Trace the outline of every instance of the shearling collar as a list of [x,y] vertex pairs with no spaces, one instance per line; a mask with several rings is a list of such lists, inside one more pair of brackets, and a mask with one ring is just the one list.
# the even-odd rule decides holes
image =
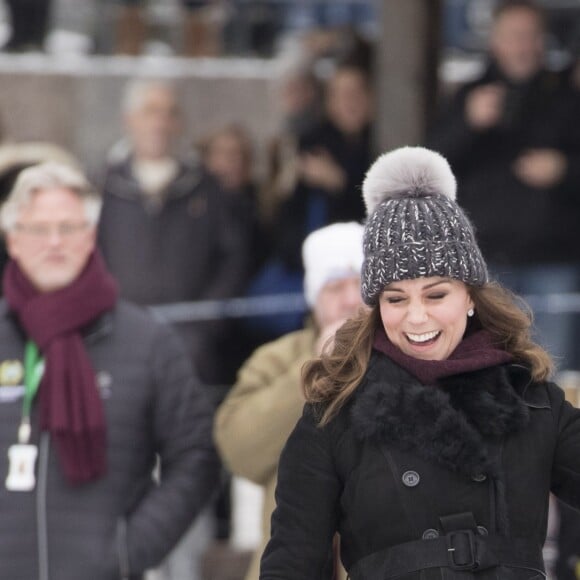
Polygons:
[[489,453],[489,446],[526,426],[529,420],[529,410],[519,394],[525,388],[512,382],[523,380],[521,375],[514,379],[509,372],[509,365],[503,365],[441,379],[437,386],[425,386],[383,354],[373,353],[369,368],[352,404],[351,417],[354,430],[359,438],[381,444],[387,443],[406,451],[410,451],[429,461],[434,461],[453,471],[471,474],[481,472],[495,472],[495,467]]

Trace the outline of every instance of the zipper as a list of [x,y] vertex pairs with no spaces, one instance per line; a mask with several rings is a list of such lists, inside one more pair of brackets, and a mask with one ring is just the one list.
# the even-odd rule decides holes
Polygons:
[[117,546],[119,565],[121,580],[129,580],[130,572],[128,552],[127,541],[127,523],[124,518],[120,518],[117,525]]
[[40,438],[39,463],[37,489],[37,528],[39,580],[49,580],[48,557],[47,513],[46,506],[47,486],[48,464],[50,442],[49,433],[43,432]]

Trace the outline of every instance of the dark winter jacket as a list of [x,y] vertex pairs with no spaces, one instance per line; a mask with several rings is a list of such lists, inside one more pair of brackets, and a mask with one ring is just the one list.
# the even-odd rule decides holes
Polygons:
[[[7,491],[3,484],[8,470],[7,459],[8,448],[15,443],[22,410],[23,384],[22,367],[25,337],[3,301],[0,305],[0,464],[3,475],[0,490],[0,578],[8,580],[116,580],[122,578],[140,578],[144,570],[157,564],[170,550],[195,516],[207,503],[216,483],[218,464],[211,440],[211,410],[202,391],[194,381],[189,362],[175,334],[135,306],[122,302],[111,312],[100,318],[85,334],[85,344],[96,375],[106,417],[108,467],[106,476],[88,484],[73,487],[65,480],[51,437],[45,432],[40,434],[34,408],[31,442],[38,446],[35,489],[30,492]],[[161,483],[156,485],[151,477],[158,453],[160,459]]]
[[[536,264],[575,263],[580,259],[580,249],[575,234],[580,207],[580,98],[571,91],[563,76],[543,70],[528,82],[515,85],[505,79],[493,64],[482,77],[459,90],[428,134],[427,146],[440,152],[448,159],[458,182],[458,200],[474,222],[481,248],[487,260],[495,266]],[[569,162],[567,172],[561,184],[548,189],[530,187],[517,178],[512,167],[518,157],[531,148],[550,148],[563,153]],[[506,88],[503,116],[497,127],[483,131],[476,131],[468,125],[465,116],[466,99],[475,89],[491,83],[498,83]]]
[[518,365],[503,365],[442,379],[437,386],[424,386],[382,354],[374,353],[365,377],[352,399],[325,428],[317,427],[318,409],[308,405],[287,443],[281,459],[276,493],[277,507],[272,520],[272,537],[262,559],[261,580],[318,580],[329,577],[327,557],[335,530],[341,534],[341,559],[354,580],[501,580],[543,579],[541,549],[545,538],[549,490],[580,509],[580,412],[564,401],[563,392],[553,384],[531,382],[528,370]]
[[360,189],[366,172],[372,161],[371,134],[370,126],[365,127],[356,138],[349,137],[341,132],[334,124],[327,120],[302,137],[299,144],[299,154],[308,153],[315,153],[322,150],[328,152],[333,160],[346,174],[346,185],[339,191],[330,192],[318,187],[312,186],[300,180],[291,196],[282,204],[274,231],[276,238],[276,255],[289,267],[301,271],[301,245],[309,233],[323,226],[339,221],[361,221],[365,216],[365,209]]
[[142,305],[161,304],[171,302],[222,298],[235,295],[243,281],[247,256],[240,229],[226,203],[226,197],[215,181],[196,164],[181,164],[177,177],[162,195],[162,203],[156,203],[153,198],[142,192],[132,173],[130,159],[108,169],[103,182],[103,205],[99,226],[99,243],[109,269],[119,282],[122,295],[132,301]]
[[[109,167],[102,184],[103,204],[99,225],[99,244],[109,269],[118,281],[122,296],[141,305],[148,305],[229,298],[240,294],[247,274],[248,250],[241,223],[237,222],[222,191],[213,179],[194,163],[180,165],[179,173],[160,198],[155,199],[143,193],[132,172],[130,159]],[[212,320],[202,322],[181,324],[178,329],[186,343],[197,371],[206,382],[213,382],[217,364],[213,345],[224,329],[223,323]]]

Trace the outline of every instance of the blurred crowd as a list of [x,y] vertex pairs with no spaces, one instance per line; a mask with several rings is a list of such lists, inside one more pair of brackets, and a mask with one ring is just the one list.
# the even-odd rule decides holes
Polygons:
[[[376,111],[373,84],[373,45],[351,29],[330,26],[306,38],[306,57],[281,74],[277,95],[284,117],[277,136],[268,145],[265,160],[257,159],[251,129],[242,122],[227,124],[193,144],[183,132],[179,87],[163,79],[131,79],[118,106],[124,119],[122,140],[111,145],[107,158],[93,180],[104,199],[98,230],[98,245],[125,298],[144,306],[246,297],[268,297],[302,292],[304,275],[303,242],[313,231],[337,222],[363,222],[365,211],[359,187],[377,151],[372,137]],[[447,157],[459,181],[459,201],[474,222],[483,251],[495,277],[518,293],[534,296],[573,293],[580,291],[580,249],[575,234],[580,215],[580,68],[574,64],[556,71],[544,65],[546,30],[542,12],[526,2],[512,3],[496,11],[490,35],[487,65],[482,75],[440,103],[424,142]],[[303,329],[312,305],[305,302],[303,310],[280,314],[216,320],[210,316],[175,323],[202,382],[208,386],[217,407],[236,382],[238,370],[255,349],[286,334]],[[194,56],[218,55],[223,51],[224,3],[183,1],[183,55]],[[576,313],[539,309],[535,320],[539,339],[555,357],[560,371],[580,369],[580,319]],[[213,537],[228,537],[228,477],[224,475],[224,490],[193,527],[181,547],[182,561],[164,571],[168,578],[186,580],[181,564],[193,571]],[[19,171],[42,160],[58,160],[79,166],[74,154],[47,143],[11,143],[6,140],[0,147],[0,196],[7,196]],[[8,2],[15,25],[5,50],[18,51],[43,44],[47,29],[48,0],[18,0]],[[126,0],[118,5],[115,52],[136,55],[142,51],[148,31],[144,3]],[[565,541],[554,561],[560,580],[580,577],[562,561],[580,561],[578,546]],[[298,3],[286,5],[285,23],[308,17],[338,22],[339,10],[314,14]],[[349,18],[368,19],[369,3],[341,3]],[[315,65],[320,54],[330,58],[333,66],[323,75]],[[560,517],[573,530],[580,529],[579,522],[564,509]],[[262,39],[273,33],[264,28]]]
[[9,52],[52,52],[54,48],[54,35],[64,31],[72,32],[81,38],[75,49],[85,53],[135,56],[153,53],[172,54],[177,56],[196,57],[238,55],[269,57],[279,52],[289,40],[297,36],[304,39],[313,51],[326,51],[336,43],[336,37],[347,31],[359,33],[367,37],[377,34],[377,0],[323,0],[294,2],[285,0],[173,0],[164,2],[159,0],[83,0],[82,4],[71,0],[4,0],[0,5],[0,13],[9,31],[2,50]]

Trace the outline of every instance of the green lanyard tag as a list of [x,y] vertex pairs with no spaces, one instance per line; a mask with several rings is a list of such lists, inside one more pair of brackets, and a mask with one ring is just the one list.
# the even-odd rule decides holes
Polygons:
[[33,341],[28,341],[25,346],[24,364],[25,376],[24,375],[25,389],[22,410],[22,421],[19,430],[18,438],[20,443],[27,443],[30,437],[30,419],[32,404],[38,390],[44,371],[44,360],[40,355],[37,345]]

